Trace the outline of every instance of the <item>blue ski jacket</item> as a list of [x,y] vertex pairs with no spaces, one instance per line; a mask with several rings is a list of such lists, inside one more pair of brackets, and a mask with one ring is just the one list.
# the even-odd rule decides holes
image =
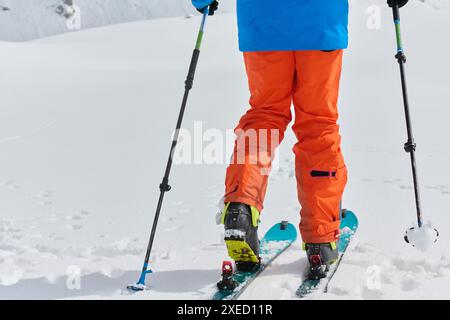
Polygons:
[[[345,49],[348,45],[348,0],[237,0],[237,7],[239,42],[240,50],[245,52],[254,51],[317,50],[326,50]],[[214,0],[192,0],[194,5],[200,9],[209,5]]]

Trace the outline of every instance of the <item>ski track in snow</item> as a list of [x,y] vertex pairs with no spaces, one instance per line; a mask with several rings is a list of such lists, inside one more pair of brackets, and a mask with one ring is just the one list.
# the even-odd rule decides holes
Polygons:
[[[171,182],[173,189],[166,197],[151,260],[152,274],[148,276],[149,291],[131,294],[123,289],[138,278],[156,204],[158,189],[182,92],[182,85],[199,21],[199,17],[191,19],[177,18],[119,25],[21,44],[0,43],[0,85],[5,93],[0,120],[0,299],[109,299],[209,299],[220,275],[221,261],[226,258],[222,227],[215,225],[218,200],[222,197],[225,165],[178,165],[174,167]],[[344,154],[349,168],[349,184],[343,203],[358,214],[361,225],[325,295],[316,293],[310,299],[448,299],[450,282],[449,220],[450,202],[450,154],[442,146],[446,144],[448,111],[448,78],[439,72],[450,65],[430,59],[428,34],[448,26],[448,11],[433,10],[417,1],[404,10],[404,37],[408,47],[408,73],[416,134],[425,218],[433,221],[442,233],[439,241],[429,253],[419,253],[402,242],[403,232],[414,223],[412,184],[408,158],[402,150],[404,133],[398,72],[391,53],[395,46],[389,11],[383,10],[383,29],[376,31],[367,30],[364,12],[371,1],[352,1],[352,44],[346,56],[340,104]],[[234,15],[220,15],[209,21],[197,77],[184,124],[190,130],[195,120],[203,119],[205,128],[231,129],[247,106],[248,96],[241,56],[236,49]],[[291,149],[295,141],[290,131],[280,148],[279,163],[272,172],[260,233],[281,220],[299,223],[293,155]],[[293,299],[307,263],[299,240],[266,270],[242,295],[241,299]],[[152,37],[158,37],[162,28],[167,36],[159,40],[160,50],[154,51]],[[414,90],[422,85],[433,88],[433,102],[426,90]],[[366,55],[369,44],[383,50]],[[433,1],[434,7],[445,7],[445,1]],[[217,83],[222,89],[221,99],[217,100]],[[430,107],[436,116],[429,119]],[[208,36],[219,33],[221,37]]]

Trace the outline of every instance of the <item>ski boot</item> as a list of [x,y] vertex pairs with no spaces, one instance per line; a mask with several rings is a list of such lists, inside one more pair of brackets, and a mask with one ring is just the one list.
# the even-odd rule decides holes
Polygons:
[[258,231],[259,213],[257,209],[242,203],[228,203],[224,209],[224,213],[222,217],[222,221],[225,227],[225,240],[229,255],[235,262],[238,271],[251,272],[256,270],[260,266],[259,247]]
[[304,250],[306,250],[308,260],[310,264],[309,271],[307,277],[310,280],[318,280],[326,277],[331,265],[337,261],[339,255],[337,246],[335,241],[330,243],[308,244],[304,244]]

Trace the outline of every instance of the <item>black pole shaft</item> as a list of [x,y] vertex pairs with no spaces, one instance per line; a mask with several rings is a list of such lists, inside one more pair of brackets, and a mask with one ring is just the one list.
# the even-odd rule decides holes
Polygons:
[[417,216],[418,223],[419,227],[422,227],[422,220],[421,203],[418,177],[416,161],[415,154],[416,145],[413,137],[412,130],[412,125],[410,115],[409,105],[407,91],[405,70],[404,69],[404,62],[400,62],[401,82],[402,80],[403,95],[405,115],[407,129],[408,135],[408,141],[406,145],[406,149],[411,148],[409,152],[410,156],[414,186],[415,197]]
[[415,154],[416,146],[413,135],[412,124],[409,105],[408,93],[406,79],[405,69],[406,57],[403,50],[400,29],[400,16],[398,2],[395,0],[393,3],[393,15],[396,26],[398,50],[396,57],[399,64],[401,79],[402,90],[405,116],[408,140],[405,146],[405,151],[409,153],[411,162],[412,171],[414,187],[416,211],[417,215],[418,226],[422,227],[423,223],[422,218],[421,202],[417,169]]
[[192,88],[200,53],[200,49],[194,49],[189,69],[188,75],[185,82],[185,90],[179,114],[169,155],[163,179],[159,187],[160,189],[160,194],[156,210],[152,228],[148,245],[143,268],[142,267],[142,272],[146,272],[156,232],[158,222],[164,198],[166,192],[170,191],[169,178],[173,162],[173,154],[176,148],[178,142],[179,134],[183,119],[190,91]]

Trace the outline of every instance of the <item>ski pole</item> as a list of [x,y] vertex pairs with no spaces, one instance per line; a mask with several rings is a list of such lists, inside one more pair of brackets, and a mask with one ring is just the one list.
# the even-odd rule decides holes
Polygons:
[[193,86],[194,78],[199,58],[201,46],[205,28],[206,20],[209,12],[208,8],[205,8],[202,18],[201,23],[196,42],[195,48],[193,52],[187,77],[185,81],[185,90],[181,105],[177,122],[164,175],[161,184],[159,185],[160,193],[152,228],[144,262],[139,280],[136,284],[132,284],[127,287],[129,290],[140,291],[145,289],[145,279],[147,274],[152,273],[151,269],[149,267],[149,261],[154,240],[165,193],[171,190],[171,186],[169,184],[169,178],[173,160],[173,154],[176,148],[178,142],[179,134],[183,119],[188,99],[189,93]]
[[[419,229],[423,227],[423,219],[420,194],[418,177],[415,153],[416,149],[416,144],[414,140],[410,112],[405,72],[406,56],[404,52],[401,31],[401,26],[399,4],[399,0],[392,0],[388,1],[389,7],[392,7],[394,23],[395,24],[397,48],[397,53],[395,56],[400,68],[401,82],[405,116],[408,139],[404,146],[405,151],[410,154],[410,157],[414,188],[417,221]],[[408,230],[405,234],[404,238],[406,242],[410,243],[408,236]],[[436,233],[436,240],[439,235],[438,231],[434,229]],[[409,230],[414,230],[414,228],[410,228]]]
[[418,226],[422,227],[423,223],[422,212],[418,179],[416,161],[415,157],[416,145],[413,135],[412,128],[409,105],[407,86],[406,81],[405,68],[406,58],[403,47],[401,32],[401,27],[398,0],[393,0],[392,7],[393,11],[393,15],[396,33],[397,49],[397,53],[395,56],[399,64],[400,69],[402,90],[403,96],[404,108],[408,139],[404,146],[405,151],[410,154],[414,186],[415,200],[417,216]]

